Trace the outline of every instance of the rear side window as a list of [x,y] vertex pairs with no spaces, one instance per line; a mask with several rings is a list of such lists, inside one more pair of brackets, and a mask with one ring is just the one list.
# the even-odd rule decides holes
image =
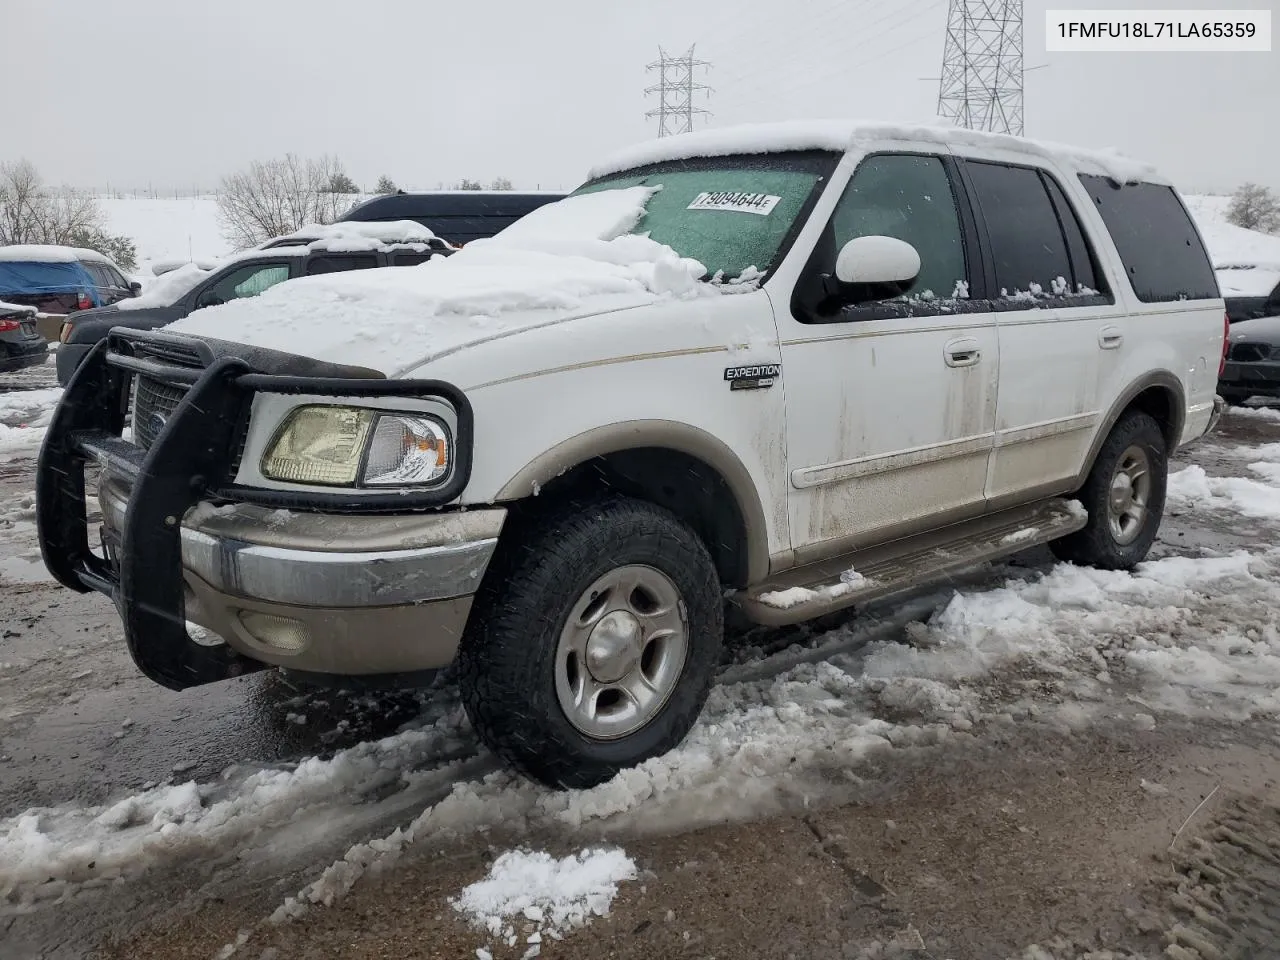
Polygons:
[[1218,287],[1211,264],[1189,215],[1171,187],[1146,183],[1119,185],[1105,177],[1081,174],[1080,179],[1093,198],[1116,246],[1138,300],[1148,303],[1211,299],[1219,297]]
[[1035,169],[966,160],[966,167],[985,221],[996,272],[996,286],[1002,297],[1028,301],[1041,296],[1064,296],[1080,291],[1074,287],[1072,265],[1066,238],[1053,203],[1039,172]]
[[372,255],[350,256],[314,256],[308,261],[306,269],[307,275],[315,275],[378,267],[378,261],[376,256]]
[[1107,293],[1107,286],[1096,264],[1095,255],[1088,242],[1076,212],[1061,187],[1052,177],[1042,173],[1042,177],[1051,197],[1066,240],[1071,266],[1072,290],[1083,295],[1094,293]]
[[396,253],[392,255],[392,265],[399,266],[407,266],[419,264],[431,259],[431,254],[426,252],[414,252],[413,251]]
[[82,264],[91,277],[94,284],[100,287],[112,287],[116,285],[103,265],[95,262],[82,262]]

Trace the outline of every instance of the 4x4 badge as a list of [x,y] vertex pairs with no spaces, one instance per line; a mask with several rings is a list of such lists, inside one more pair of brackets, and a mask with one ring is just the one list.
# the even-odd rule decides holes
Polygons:
[[730,385],[730,390],[766,389],[772,386],[777,378],[782,375],[782,368],[780,364],[765,364],[759,365],[732,367],[724,369],[724,378]]

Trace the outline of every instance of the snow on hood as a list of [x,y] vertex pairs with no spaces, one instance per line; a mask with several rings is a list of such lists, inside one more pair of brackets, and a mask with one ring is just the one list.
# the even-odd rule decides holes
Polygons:
[[29,314],[33,315],[37,313],[36,308],[28,305],[23,305],[8,303],[0,300],[0,313],[10,314],[15,313]]
[[654,163],[695,158],[768,153],[799,150],[821,150],[842,153],[868,141],[895,139],[999,148],[1041,158],[1051,158],[1079,172],[1100,174],[1122,182],[1165,182],[1152,165],[1126,156],[1113,149],[1093,150],[1013,136],[932,124],[902,123],[868,120],[800,120],[752,124],[706,130],[643,142],[623,150],[590,171],[589,180]]
[[267,249],[255,248],[230,257],[212,260],[206,259],[182,263],[164,262],[152,268],[159,280],[149,284],[141,296],[120,301],[117,305],[121,310],[138,310],[172,305],[215,271],[231,263],[304,256],[316,251],[343,252],[376,251],[395,247],[426,251],[435,236],[429,229],[413,221],[387,222],[343,222],[327,225],[310,225],[278,239],[298,239],[300,243]]
[[118,301],[114,306],[123,311],[136,310],[169,306],[176,302],[201,282],[222,266],[222,261],[211,263],[205,262],[191,262],[165,271],[152,282],[148,283],[144,292],[138,296]]
[[370,367],[393,377],[406,373],[432,358],[472,343],[520,331],[672,297],[715,295],[716,289],[698,282],[706,267],[646,237],[627,234],[643,215],[645,205],[657,188],[633,187],[570,197],[542,207],[493,238],[476,241],[449,257],[436,257],[420,265],[307,277],[273,287],[257,297],[198,311],[167,329],[307,356],[324,361]]

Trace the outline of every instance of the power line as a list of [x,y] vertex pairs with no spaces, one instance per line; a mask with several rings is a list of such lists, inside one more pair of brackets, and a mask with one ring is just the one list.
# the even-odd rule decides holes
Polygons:
[[691,46],[685,55],[671,58],[660,48],[660,59],[646,66],[646,72],[658,71],[659,83],[645,90],[646,97],[658,93],[658,107],[645,113],[647,118],[658,118],[659,124],[658,137],[664,137],[693,131],[694,116],[709,116],[711,111],[693,106],[696,92],[705,91],[709,97],[712,88],[695,80],[696,68],[710,68],[710,62],[694,59],[695,46]]
[[[913,34],[903,42],[888,48],[876,46],[881,39],[897,35],[900,29],[910,22],[915,22],[932,9],[940,6],[945,0],[929,0],[922,6],[918,3],[911,8],[900,8],[896,13],[906,15],[902,19],[868,35],[859,37],[859,45],[877,50],[872,56],[844,62],[837,62],[833,68],[795,78],[789,83],[779,85],[775,82],[768,82],[764,96],[753,97],[749,95],[758,87],[750,86],[743,90],[734,92],[741,95],[730,103],[735,106],[749,99],[749,105],[754,107],[775,101],[779,98],[822,82],[844,77],[851,71],[862,71],[866,67],[909,46],[919,43],[933,34],[934,26],[926,26],[925,32]],[[722,115],[728,112],[722,102],[719,106]],[[743,92],[749,96],[742,97]]]
[[1022,135],[1024,128],[1023,0],[951,0],[950,5],[937,110],[938,114],[964,128]]

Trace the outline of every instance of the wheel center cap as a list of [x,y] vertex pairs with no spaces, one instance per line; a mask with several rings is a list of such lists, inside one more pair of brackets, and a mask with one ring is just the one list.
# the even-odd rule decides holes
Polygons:
[[1128,508],[1134,497],[1134,491],[1131,479],[1126,474],[1118,474],[1113,480],[1111,488],[1111,502],[1114,509],[1118,511]]
[[603,683],[614,683],[620,680],[635,668],[640,656],[641,627],[637,617],[625,611],[612,611],[604,616],[592,630],[586,646],[585,657],[587,668],[597,681]]

